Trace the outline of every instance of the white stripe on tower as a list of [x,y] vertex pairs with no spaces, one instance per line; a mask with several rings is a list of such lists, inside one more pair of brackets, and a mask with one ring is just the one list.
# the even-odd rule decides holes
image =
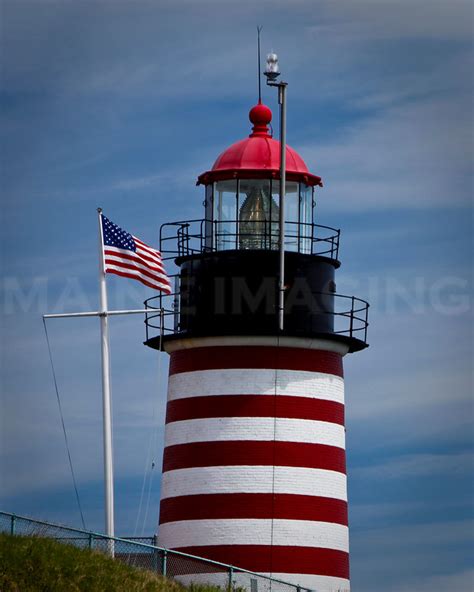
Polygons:
[[342,355],[333,351],[287,347],[214,345],[173,351],[171,355],[164,456],[159,542],[163,546],[210,558],[262,573],[278,573],[280,578],[301,583],[319,590],[334,590],[334,582],[340,588],[349,589],[349,570]]
[[297,541],[300,547],[322,547],[348,552],[348,527],[333,523],[304,520],[260,519],[219,519],[203,520],[185,520],[161,524],[161,534],[168,542],[171,548],[179,546],[201,546],[202,542],[212,540],[214,545],[246,545],[251,537],[252,545],[263,545],[268,546],[272,544],[272,521],[273,523],[273,545],[287,545],[289,540]]
[[248,394],[250,389],[253,394],[275,395],[275,378],[277,382],[277,395],[310,397],[344,403],[344,385],[343,378],[339,376],[317,372],[280,369],[275,377],[275,369],[254,369],[250,368],[245,370],[245,377],[240,369],[213,369],[175,374],[169,377],[168,394],[168,400],[197,396],[196,389],[198,385],[208,396],[233,395]]
[[[345,579],[325,576],[289,575],[285,573],[274,572],[261,575],[273,577],[274,579],[286,581],[299,585],[302,589],[319,591],[344,592],[348,592],[348,581]],[[183,575],[179,576],[179,580],[183,585],[188,586],[192,584],[199,584],[214,585],[226,590],[228,583],[228,574],[221,572],[210,573]],[[234,588],[238,588],[248,590],[252,590],[252,580],[256,578],[250,574],[234,572],[233,577]],[[270,586],[269,582],[265,580],[258,580],[257,585],[258,592],[272,592],[276,591],[289,592],[288,586],[280,585],[274,583]]]
[[236,492],[249,493],[269,493],[302,495],[333,498],[347,501],[347,491],[346,476],[339,472],[317,469],[310,469],[299,467],[284,467],[258,466],[220,466],[218,467],[200,467],[174,470],[163,473],[161,489],[161,500],[174,497],[204,494],[232,493]]
[[225,417],[223,418],[207,418],[178,421],[167,424],[165,430],[165,440],[167,446],[194,442],[235,440],[284,441],[302,442],[320,444],[345,448],[345,433],[344,426],[323,421],[279,418],[275,420],[271,417]]

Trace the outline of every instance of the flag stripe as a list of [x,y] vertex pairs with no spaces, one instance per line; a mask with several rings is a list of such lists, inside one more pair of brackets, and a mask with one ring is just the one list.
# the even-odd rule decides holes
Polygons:
[[146,268],[159,271],[166,275],[162,265],[156,262],[150,263],[144,260],[141,256],[136,253],[132,251],[128,251],[124,252],[118,249],[112,247],[105,250],[105,257],[114,257],[120,260],[126,260],[137,261]]
[[138,261],[136,262],[124,262],[115,258],[106,257],[105,262],[106,268],[109,266],[121,268],[125,270],[136,270],[142,273],[146,277],[152,279],[156,279],[168,285],[168,280],[167,276],[159,271],[155,271],[151,269],[146,267]]
[[148,250],[144,250],[143,248],[138,245],[136,245],[136,252],[140,257],[149,261],[157,263],[161,263],[162,262],[161,257],[149,252]]
[[336,523],[348,526],[347,502],[332,498],[304,495],[261,493],[230,493],[226,494],[192,495],[170,498],[162,500],[160,506],[160,524],[182,520],[221,519],[226,518],[239,519],[267,519],[308,520],[312,521]]
[[155,260],[161,262],[161,255],[157,254],[157,251],[153,251],[155,250],[149,248],[145,248],[141,245],[135,240],[136,252],[140,253],[141,256],[145,257],[145,255],[152,260]]
[[194,419],[228,417],[264,417],[287,418],[321,421],[344,425],[344,405],[333,401],[315,399],[307,397],[302,397],[263,395],[250,395],[195,396],[191,398],[168,401],[166,417],[166,423]]
[[127,263],[106,258],[105,260],[107,272],[109,267],[113,267],[125,270],[136,271],[146,278],[159,282],[168,286],[166,277],[162,274],[157,272],[153,272],[143,268],[143,266],[138,263]]
[[149,251],[151,255],[156,255],[161,258],[161,252],[148,246],[148,245],[139,239],[137,237],[133,236],[134,241],[141,247],[145,250]]
[[122,271],[126,273],[133,274],[133,277],[138,278],[146,279],[150,282],[163,286],[167,288],[169,287],[165,280],[162,279],[161,276],[153,276],[152,274],[146,273],[138,267],[132,266],[125,266],[119,265],[114,262],[110,262],[106,267],[107,271],[115,269]]
[[169,288],[165,284],[156,282],[152,282],[148,280],[143,278],[139,273],[135,272],[125,272],[118,269],[112,268],[110,267],[106,269],[107,273],[112,273],[119,276],[128,278],[140,281],[143,284],[151,288],[160,290],[170,294]]
[[135,253],[131,252],[124,252],[119,249],[115,249],[114,247],[107,247],[104,252],[106,257],[115,257],[121,259],[141,262],[146,267],[158,270],[162,272],[166,275],[163,267],[158,260],[154,261],[150,259],[150,262],[143,262],[144,257],[139,256]]
[[144,260],[151,265],[159,265],[162,269],[161,260],[161,259],[157,257],[152,257],[140,251],[140,247],[139,249],[138,247],[136,252],[138,256],[139,255],[140,259]]
[[164,449],[163,461],[163,472],[179,469],[197,467],[244,465],[253,466],[262,465],[315,468],[330,470],[342,473],[346,473],[345,451],[341,448],[320,444],[313,444],[297,442],[271,441],[240,441],[231,441],[201,442],[168,446]]

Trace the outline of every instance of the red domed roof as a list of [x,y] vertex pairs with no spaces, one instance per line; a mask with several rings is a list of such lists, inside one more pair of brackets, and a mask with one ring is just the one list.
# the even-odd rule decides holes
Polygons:
[[[220,180],[236,178],[279,178],[280,156],[280,142],[270,137],[267,125],[271,122],[272,112],[268,107],[260,103],[250,109],[249,118],[253,125],[252,132],[249,137],[233,144],[218,157],[211,170],[199,175],[198,184],[206,184]],[[321,178],[310,173],[305,163],[295,150],[287,145],[286,150],[286,172],[288,180],[300,181],[310,185],[322,185]]]

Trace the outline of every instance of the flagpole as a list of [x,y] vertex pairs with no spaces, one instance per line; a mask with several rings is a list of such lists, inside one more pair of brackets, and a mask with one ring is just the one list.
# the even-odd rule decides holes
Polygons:
[[[107,308],[108,310],[106,281],[103,245],[102,209],[98,207],[99,239],[99,292],[100,296],[99,311],[101,338],[102,378],[103,420],[103,437],[105,504],[105,534],[110,537],[115,537],[114,524],[114,502],[113,469],[112,429],[111,406],[110,373],[109,338]],[[115,553],[112,545],[109,550],[111,555]]]
[[[163,331],[164,308],[157,309],[153,308],[109,311],[107,299],[106,272],[104,245],[104,219],[101,208],[97,208],[99,231],[98,239],[99,255],[99,310],[71,313],[44,314],[43,319],[98,316],[100,320],[102,396],[103,408],[103,442],[104,478],[105,533],[108,538],[108,552],[113,558],[114,554],[114,539],[115,534],[114,521],[114,502],[113,457],[110,368],[108,317],[113,315],[136,314],[155,314],[159,311],[161,322],[161,336]],[[137,255],[138,262],[150,270],[147,275],[155,280],[153,287],[171,294],[172,289],[165,271],[156,272],[157,265],[149,265],[150,256],[153,263],[158,263],[158,267],[162,271],[162,260],[159,252],[139,241],[146,249],[147,258]],[[112,233],[131,237],[127,233],[109,221],[105,218],[106,224],[114,229]],[[143,280],[141,276],[119,273],[150,286],[150,282]],[[124,249],[127,254],[133,251],[125,245]],[[124,242],[118,241],[119,247],[124,247]],[[126,259],[127,266],[130,260]]]

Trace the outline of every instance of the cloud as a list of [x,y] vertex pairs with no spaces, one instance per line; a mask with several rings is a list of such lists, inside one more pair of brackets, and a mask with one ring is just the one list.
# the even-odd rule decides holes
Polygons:
[[474,570],[467,570],[452,574],[445,574],[419,578],[411,584],[403,584],[395,590],[397,592],[428,592],[443,591],[470,592],[474,587]]
[[[469,41],[471,37],[470,2],[455,0],[447,5],[444,1],[420,0],[415,2],[389,0],[379,3],[368,0],[317,1],[308,0],[293,2],[290,16],[286,1],[253,3],[248,0],[238,4],[203,0],[198,6],[194,1],[161,2],[92,2],[88,3],[58,2],[6,2],[4,10],[9,26],[4,32],[3,42],[5,55],[4,86],[10,90],[43,90],[69,94],[110,93],[113,97],[140,95],[169,98],[191,93],[196,97],[214,97],[218,87],[220,100],[244,95],[253,78],[255,22],[265,22],[263,44],[280,50],[284,66],[299,79],[312,61],[318,75],[322,67],[327,74],[331,74],[331,69],[323,67],[327,53],[331,56],[332,76],[325,76],[323,86],[319,75],[314,77],[314,88],[321,92],[342,71],[366,48],[388,40],[414,39],[428,40]],[[232,84],[222,84],[226,72],[232,75]],[[298,54],[293,51],[296,34],[300,45]],[[61,53],[54,51],[57,45],[61,46]],[[196,44],[196,30],[201,33]],[[414,13],[423,17],[413,18]]]
[[305,155],[305,159],[310,169],[324,171],[325,186],[322,192],[325,202],[336,211],[396,209],[420,209],[436,207],[468,207],[470,200],[470,185],[473,150],[472,136],[466,122],[466,115],[470,111],[462,98],[446,100],[430,99],[390,108],[353,124],[334,140],[318,146],[299,146],[300,153]]
[[372,462],[369,466],[352,469],[353,475],[356,479],[375,478],[380,480],[391,479],[398,480],[413,477],[420,479],[426,476],[441,475],[445,478],[452,478],[458,476],[464,476],[471,473],[474,466],[474,454],[470,453],[453,453],[442,454],[416,454],[402,455],[394,459],[385,459],[381,464]]
[[[430,523],[398,526],[392,524],[387,527],[379,528],[375,526],[352,532],[351,541],[353,575],[352,584],[370,592],[375,592],[382,588],[391,592],[429,590],[427,586],[431,583],[434,587],[430,591],[456,590],[456,592],[469,592],[471,588],[454,588],[447,584],[457,582],[464,587],[471,576],[470,562],[474,531],[472,521],[461,521],[440,520]],[[447,587],[436,587],[446,582]]]
[[425,39],[470,40],[472,33],[471,19],[472,17],[472,4],[467,0],[454,0],[448,4],[442,0],[384,0],[383,4],[371,0],[340,0],[336,2],[332,2],[325,4],[332,18],[337,19],[337,33],[345,40],[355,37],[365,41],[377,39],[387,39],[420,38]]

